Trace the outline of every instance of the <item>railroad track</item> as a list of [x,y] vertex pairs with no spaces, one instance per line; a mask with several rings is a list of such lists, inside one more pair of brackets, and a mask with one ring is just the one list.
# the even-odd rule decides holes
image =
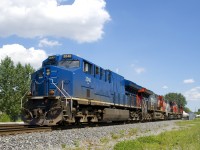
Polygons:
[[0,136],[12,135],[21,134],[27,133],[40,132],[48,132],[52,131],[52,128],[51,127],[47,127],[31,126],[26,125],[10,124],[3,124],[5,125],[0,125]]
[[114,122],[112,123],[102,123],[86,124],[74,125],[70,125],[54,126],[50,127],[44,126],[46,127],[38,126],[33,126],[21,124],[0,124],[0,136],[14,135],[19,134],[29,133],[38,132],[50,132],[54,130],[65,130],[76,129],[85,128],[98,127],[109,126],[120,125],[127,124],[131,124],[134,122]]
[[111,124],[105,123],[97,123],[95,124],[88,124],[72,125],[55,126],[50,127],[44,126],[46,127],[38,126],[33,126],[21,124],[0,124],[0,136],[14,135],[27,133],[40,132],[50,132],[54,130],[63,130],[78,129],[83,128],[98,127],[105,126],[120,125],[124,123],[109,123]]

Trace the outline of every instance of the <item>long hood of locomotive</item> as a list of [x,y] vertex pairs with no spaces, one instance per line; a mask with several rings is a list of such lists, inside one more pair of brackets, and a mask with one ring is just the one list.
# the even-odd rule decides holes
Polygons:
[[54,66],[46,66],[48,67],[44,67],[32,74],[32,79],[31,90],[32,96],[63,96],[62,92],[61,92],[63,89],[71,95],[73,94],[72,88],[73,84],[72,85],[73,77],[73,72],[65,69]]

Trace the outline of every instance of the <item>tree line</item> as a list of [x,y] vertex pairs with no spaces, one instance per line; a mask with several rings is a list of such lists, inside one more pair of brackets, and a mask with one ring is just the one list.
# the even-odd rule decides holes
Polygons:
[[[6,114],[10,117],[11,121],[15,121],[18,116],[20,115],[21,111],[21,98],[24,102],[26,98],[26,97],[23,96],[28,92],[30,88],[31,80],[30,76],[34,71],[33,67],[29,64],[22,65],[21,63],[14,65],[14,63],[11,59],[10,57],[6,57],[5,59],[1,60],[0,67],[0,113],[2,113]],[[190,109],[186,107],[187,102],[185,98],[182,94],[178,93],[169,93],[165,95],[165,99],[166,99],[171,102],[175,102],[179,105],[183,106],[186,112],[190,112]]]
[[1,60],[0,67],[0,112],[6,114],[10,117],[11,121],[15,121],[18,116],[20,115],[21,109],[21,100],[24,95],[29,91],[31,79],[30,78],[31,73],[35,72],[34,71],[33,67],[29,64],[23,65],[21,63],[17,63],[15,66],[14,63],[9,56],[5,58],[6,59]]

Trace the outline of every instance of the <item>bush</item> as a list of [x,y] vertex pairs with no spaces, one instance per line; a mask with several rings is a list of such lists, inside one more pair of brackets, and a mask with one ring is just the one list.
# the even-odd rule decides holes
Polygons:
[[9,116],[10,115],[8,115],[4,113],[2,114],[0,114],[0,122],[10,122],[11,120]]

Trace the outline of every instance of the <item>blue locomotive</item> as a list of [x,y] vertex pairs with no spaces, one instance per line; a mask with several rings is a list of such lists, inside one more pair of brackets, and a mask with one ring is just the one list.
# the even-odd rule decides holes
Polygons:
[[61,55],[56,55],[50,56],[42,62],[42,67],[30,76],[32,80],[31,86],[31,90],[24,105],[22,112],[22,119],[27,123],[33,125],[50,125],[78,123],[101,122],[119,121],[148,120],[166,119],[167,116],[181,118],[182,113],[180,111],[175,113],[171,109],[166,107],[161,109],[161,107],[158,103],[158,96],[151,91],[144,88],[128,80],[124,79],[124,77],[109,70],[103,68],[87,60],[72,54],[65,54]]

